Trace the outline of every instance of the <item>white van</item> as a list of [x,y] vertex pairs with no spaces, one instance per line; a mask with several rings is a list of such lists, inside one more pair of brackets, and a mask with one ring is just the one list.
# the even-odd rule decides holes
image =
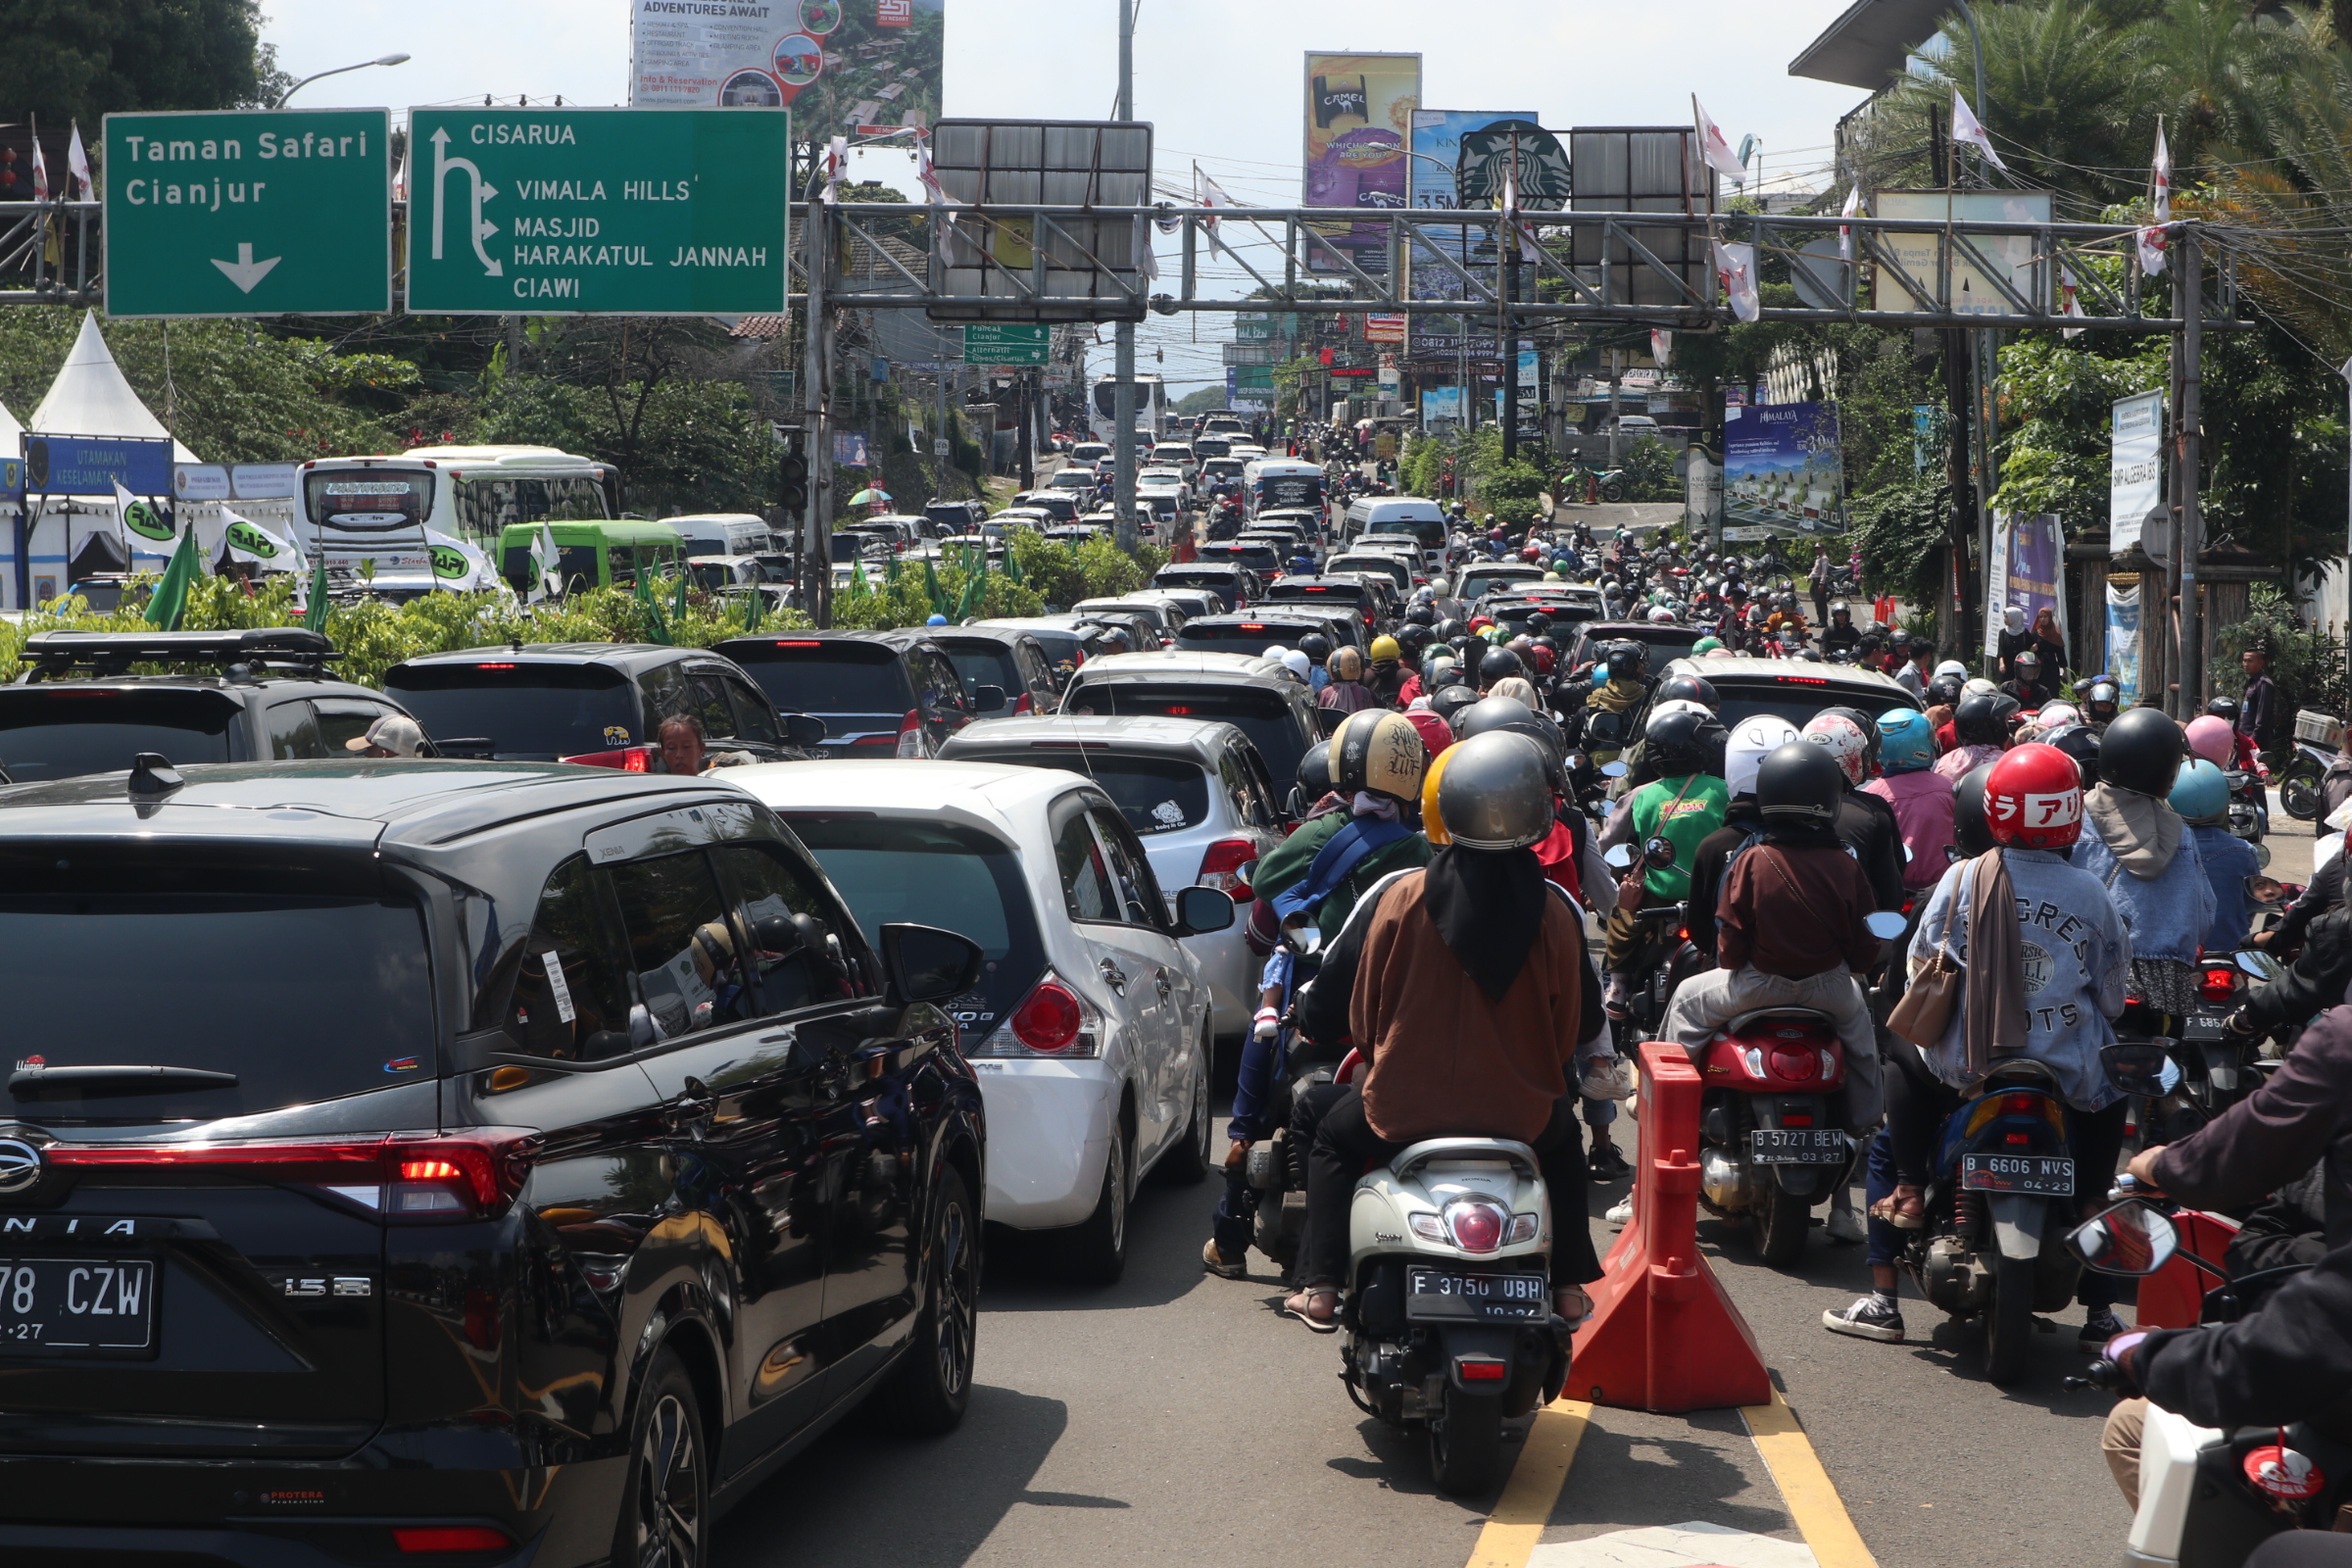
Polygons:
[[1363,497],[1350,504],[1345,516],[1344,533],[1349,542],[1366,533],[1409,535],[1418,543],[1425,561],[1433,571],[1443,566],[1447,535],[1446,514],[1436,502],[1420,497]]
[[744,514],[682,514],[664,519],[679,531],[686,557],[707,556],[744,557],[773,550],[769,525],[759,515]]

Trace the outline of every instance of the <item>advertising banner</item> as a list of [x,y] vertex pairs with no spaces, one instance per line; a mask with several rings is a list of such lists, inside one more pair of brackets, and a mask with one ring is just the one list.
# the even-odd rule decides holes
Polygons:
[[[1458,182],[1465,136],[1477,147],[1494,128],[1537,122],[1533,113],[1417,110],[1413,113],[1407,181],[1411,207],[1426,210],[1460,210],[1465,204]],[[1408,260],[1417,297],[1460,299],[1469,295],[1458,269],[1492,276],[1492,257],[1483,269],[1472,253],[1477,242],[1465,229],[1450,225],[1429,230],[1432,242],[1445,252],[1447,261],[1441,261],[1416,244]],[[1422,315],[1410,325],[1410,354],[1416,358],[1494,358],[1495,351],[1493,321],[1466,321],[1461,317]],[[1484,331],[1474,345],[1462,342],[1465,328]]]
[[1840,533],[1844,531],[1841,461],[1837,405],[1805,402],[1728,408],[1725,415],[1724,512],[1727,538],[1760,538],[1755,532],[1732,533],[1731,528],[1761,529],[1766,533]]
[[929,126],[941,117],[945,0],[633,0],[630,107],[793,107],[800,135],[820,145],[835,135],[856,135],[861,127]]
[[2160,560],[2167,549],[2161,528],[2147,525],[2166,521],[2161,454],[2164,430],[2164,394],[2160,389],[2116,401],[2111,411],[2110,554],[2120,556],[2138,544]]
[[[1421,57],[1417,54],[1348,54],[1308,52],[1304,64],[1305,92],[1303,177],[1304,206],[1400,210],[1408,204],[1407,151],[1420,95]],[[1332,245],[1352,252],[1358,266],[1377,261],[1386,241],[1386,227],[1376,222],[1316,230]],[[1314,271],[1344,271],[1337,254],[1318,246],[1308,256]]]
[[172,495],[172,442],[160,438],[73,436],[26,433],[23,436],[24,459],[24,490],[35,495],[89,495],[113,497],[118,482],[135,496],[156,497]]
[[2058,516],[2046,514],[2031,517],[1997,514],[1993,534],[1993,561],[1989,580],[1992,590],[1984,625],[1984,655],[1997,658],[2007,608],[2022,610],[2027,625],[2032,626],[2042,608],[2054,610],[2063,635],[2067,620],[2063,587],[2064,539]]
[[2139,637],[2141,613],[2140,588],[2136,582],[2127,585],[2111,580],[2107,584],[2106,669],[2117,674],[2119,709],[2135,707],[2140,694]]
[[[2012,315],[2018,311],[1986,272],[1986,262],[1999,270],[2003,281],[2025,301],[2048,309],[2052,296],[2046,266],[2030,235],[1971,236],[1968,246],[1950,245],[1949,306],[1956,314]],[[1998,191],[1883,191],[1873,198],[1876,218],[1942,222],[1976,221],[2048,224],[2052,219],[2051,197],[2047,192]],[[1876,268],[1874,310],[1922,313],[1939,309],[1935,293],[1947,235],[1932,232],[1884,234],[1882,242],[1917,289],[1885,267]]]
[[1441,387],[1424,390],[1421,394],[1422,420],[1426,425],[1441,419],[1458,420],[1462,417],[1463,400],[1461,387]]

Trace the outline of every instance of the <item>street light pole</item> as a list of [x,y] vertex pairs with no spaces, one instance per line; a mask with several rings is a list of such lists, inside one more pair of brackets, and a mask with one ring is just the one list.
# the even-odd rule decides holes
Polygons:
[[[1121,550],[1132,552],[1138,544],[1135,509],[1137,470],[1135,448],[1136,390],[1135,375],[1136,328],[1134,322],[1121,320],[1114,325],[1115,367],[1113,424],[1115,540]],[[1113,0],[1119,9],[1118,85],[1114,120],[1132,121],[1134,0]],[[1140,243],[1151,244],[1149,225],[1142,227]]]
[[309,83],[330,75],[375,67],[391,67],[406,63],[413,57],[406,53],[391,53],[372,60],[318,73],[297,81],[282,94],[273,107],[282,110],[294,94]]

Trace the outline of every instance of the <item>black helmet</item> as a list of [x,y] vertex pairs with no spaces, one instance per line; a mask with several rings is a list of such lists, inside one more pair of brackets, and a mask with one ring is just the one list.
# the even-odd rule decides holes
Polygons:
[[1489,697],[1459,710],[1451,721],[1458,737],[1465,740],[1484,734],[1506,731],[1525,735],[1537,741],[1545,754],[1547,775],[1556,789],[1564,783],[1566,737],[1555,721],[1512,698]]
[[1327,661],[1332,651],[1332,644],[1326,635],[1316,632],[1308,632],[1300,637],[1298,645],[1300,651],[1306,654],[1312,663],[1322,663]]
[[1547,838],[1554,825],[1552,793],[1544,748],[1526,735],[1510,732],[1491,732],[1459,743],[1448,751],[1438,788],[1439,817],[1453,846],[1469,850],[1501,851],[1526,849]]
[[1319,740],[1303,754],[1295,779],[1309,806],[1331,790],[1328,740]]
[[1545,611],[1538,610],[1528,615],[1526,622],[1529,633],[1534,636],[1541,637],[1550,632],[1553,624],[1552,618]]
[[1437,623],[1436,612],[1430,604],[1424,602],[1411,605],[1406,611],[1403,618],[1406,622],[1426,627],[1434,627]]
[[1453,684],[1441,687],[1430,699],[1430,710],[1450,723],[1455,713],[1481,702],[1478,693],[1468,685]]
[[1408,621],[1396,630],[1396,637],[1404,653],[1416,660],[1430,644],[1432,633],[1427,624]]
[[2156,708],[2134,708],[2116,718],[2105,730],[2099,752],[2099,768],[2104,782],[2162,800],[2168,799],[2186,750],[2182,727]]
[[1845,790],[1845,776],[1826,748],[1801,739],[1782,745],[1766,755],[1757,767],[1756,796],[1760,812],[1768,825],[1833,827]]
[[1956,844],[1963,854],[1973,858],[1995,848],[1984,807],[1985,784],[1993,764],[1986,762],[1970,771],[1955,787],[1954,811],[1954,832]]
[[1467,628],[1459,618],[1448,618],[1439,622],[1435,629],[1437,637],[1442,641],[1452,643],[1466,636]]
[[1980,691],[1965,694],[1957,706],[1954,718],[1956,739],[1963,745],[1978,744],[1999,745],[2007,741],[2010,722],[2021,710],[2018,701],[2004,693]]
[[1673,776],[1700,773],[1722,776],[1728,731],[1714,715],[1678,708],[1652,717],[1643,731],[1644,748],[1662,775]]
[[1639,680],[1645,665],[1646,650],[1640,642],[1622,641],[1610,644],[1605,655],[1610,679]]
[[1485,690],[1499,680],[1515,676],[1525,677],[1525,665],[1516,654],[1505,648],[1492,648],[1478,661],[1477,675],[1480,689]]
[[2076,762],[2081,773],[2082,786],[2086,791],[2100,782],[2100,760],[2101,743],[2099,733],[2087,724],[2073,724],[2040,738],[2047,744],[2053,745]]
[[2226,696],[2217,696],[2208,703],[2206,710],[2207,714],[2224,718],[2235,727],[2240,716],[2241,705],[2237,699]]
[[1330,782],[1342,794],[1371,793],[1417,806],[1428,759],[1427,749],[1417,729],[1398,712],[1368,708],[1348,715],[1329,739]]
[[1926,690],[1927,700],[1931,705],[1957,708],[1964,694],[1965,682],[1958,676],[1947,674],[1936,677],[1927,683]]
[[1712,683],[1697,675],[1682,674],[1669,677],[1660,682],[1653,695],[1653,701],[1659,703],[1674,700],[1686,700],[1695,702],[1712,710],[1720,710],[1720,698]]

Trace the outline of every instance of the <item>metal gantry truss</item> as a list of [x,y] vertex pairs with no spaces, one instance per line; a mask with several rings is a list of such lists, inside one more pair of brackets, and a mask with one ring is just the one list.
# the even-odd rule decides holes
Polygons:
[[81,306],[98,304],[102,285],[101,202],[53,200],[49,201],[0,201],[0,304],[53,304]]

